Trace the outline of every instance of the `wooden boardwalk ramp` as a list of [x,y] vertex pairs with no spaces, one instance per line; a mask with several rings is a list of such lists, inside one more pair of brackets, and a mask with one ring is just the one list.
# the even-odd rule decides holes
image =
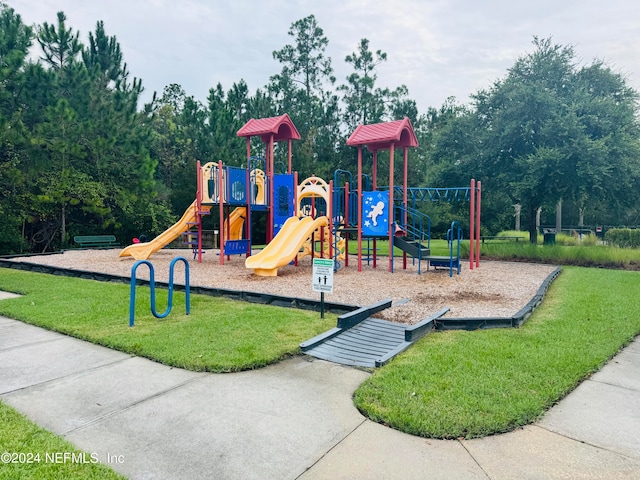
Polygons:
[[366,367],[379,367],[390,361],[393,357],[407,348],[417,340],[433,329],[434,320],[445,314],[449,309],[445,309],[415,325],[407,325],[374,318],[372,315],[391,306],[391,300],[386,300],[340,316],[336,327],[305,342],[300,345],[302,351],[306,354],[322,359],[346,365]]

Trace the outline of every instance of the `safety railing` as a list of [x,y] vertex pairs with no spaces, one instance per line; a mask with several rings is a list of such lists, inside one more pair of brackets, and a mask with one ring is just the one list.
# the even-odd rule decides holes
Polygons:
[[401,205],[397,205],[395,208],[395,221],[399,229],[403,230],[410,239],[422,243],[425,241],[427,242],[426,248],[430,248],[430,217],[427,215],[417,210],[410,207],[405,207]]
[[[450,277],[452,277],[453,269],[455,266],[459,275],[461,270],[460,253],[460,244],[463,237],[463,231],[458,221],[453,221],[450,228],[447,232],[447,236],[446,236],[448,243],[450,252],[449,259]],[[454,258],[454,241],[457,244],[456,249],[456,255]]]

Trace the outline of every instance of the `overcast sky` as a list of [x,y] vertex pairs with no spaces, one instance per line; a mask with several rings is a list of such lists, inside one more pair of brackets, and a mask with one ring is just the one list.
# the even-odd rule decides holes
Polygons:
[[117,36],[131,75],[142,79],[147,102],[154,90],[161,94],[164,87],[172,83],[180,84],[188,95],[205,102],[209,88],[221,83],[226,92],[234,82],[244,79],[252,92],[267,84],[270,76],[280,72],[282,66],[272,57],[272,52],[295,42],[287,33],[293,22],[313,14],[329,42],[328,50],[339,84],[351,71],[343,58],[355,51],[361,38],[368,38],[372,52],[379,49],[388,54],[388,60],[378,68],[378,86],[393,88],[405,83],[422,114],[430,107],[440,107],[448,96],[454,96],[462,103],[468,103],[469,95],[503,77],[519,56],[533,51],[532,36],[552,37],[555,43],[573,46],[584,65],[598,58],[626,76],[631,86],[640,90],[640,1],[634,0],[302,0],[4,0],[29,24],[56,23],[56,12],[64,11],[68,19],[67,25],[78,31],[84,44],[98,20],[103,20],[107,34]]

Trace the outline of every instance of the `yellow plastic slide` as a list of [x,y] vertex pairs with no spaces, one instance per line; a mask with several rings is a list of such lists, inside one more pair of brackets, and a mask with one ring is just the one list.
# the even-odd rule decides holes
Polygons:
[[317,229],[328,226],[328,219],[325,215],[314,220],[310,217],[304,217],[300,218],[295,216],[289,218],[284,224],[279,232],[273,240],[260,252],[247,258],[245,262],[245,267],[249,269],[254,269],[254,273],[259,276],[277,276],[277,268],[287,265],[293,260],[303,244],[312,234]]
[[229,222],[229,236],[226,240],[241,240],[243,236],[243,229],[244,223],[246,216],[246,207],[236,207],[231,213],[225,223]]
[[[119,257],[131,256],[137,260],[146,260],[152,254],[158,251],[167,245],[183,233],[189,230],[190,226],[189,223],[197,221],[198,212],[197,211],[197,203],[195,200],[187,209],[180,220],[164,232],[149,242],[134,244],[125,247],[120,253]],[[201,206],[201,211],[206,212],[210,210],[211,206]]]

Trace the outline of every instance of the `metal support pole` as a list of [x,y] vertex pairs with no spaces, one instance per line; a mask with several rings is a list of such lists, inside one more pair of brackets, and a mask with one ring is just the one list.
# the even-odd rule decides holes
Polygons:
[[362,272],[362,145],[358,145],[358,163],[357,186],[357,238],[358,272]]
[[[374,237],[371,243],[369,241],[367,242],[368,250],[368,258],[373,257],[373,268],[376,269],[377,267],[377,239]],[[374,150],[373,153],[372,178],[372,190],[377,192],[377,172],[378,158],[377,156],[378,150]],[[372,242],[373,246],[372,251],[370,246]],[[368,262],[369,265],[369,259]]]
[[344,234],[345,236],[345,267],[348,267],[349,263],[349,251],[348,253],[349,245],[349,200],[350,196],[349,187],[349,182],[345,182],[344,191],[344,198],[345,202],[344,217],[343,221],[345,228]]
[[475,179],[471,179],[470,188],[470,220],[469,243],[469,252],[470,270],[473,270],[474,266],[474,258],[475,256],[474,251],[475,243],[474,239],[475,231],[475,225],[474,221],[475,217]]
[[477,181],[477,186],[476,212],[476,234],[475,238],[476,242],[476,247],[475,251],[476,257],[476,267],[480,267],[480,257],[481,243],[480,239],[481,235],[481,228],[480,230],[481,222],[481,181]]
[[196,212],[196,217],[198,221],[198,236],[197,255],[197,259],[198,263],[202,263],[202,215],[200,214],[201,210],[202,194],[203,185],[202,176],[201,164],[199,160],[197,162],[197,183]]
[[219,243],[220,249],[219,253],[220,261],[220,265],[224,265],[224,241],[226,237],[225,235],[224,214],[224,195],[223,172],[223,166],[222,161],[218,161],[218,177],[217,181],[218,185],[218,193],[219,215]]
[[393,229],[394,215],[394,146],[393,142],[390,146],[389,155],[390,156],[389,163],[389,210],[388,224],[389,260],[389,272],[393,273],[394,261],[393,253],[393,237],[394,233]]

